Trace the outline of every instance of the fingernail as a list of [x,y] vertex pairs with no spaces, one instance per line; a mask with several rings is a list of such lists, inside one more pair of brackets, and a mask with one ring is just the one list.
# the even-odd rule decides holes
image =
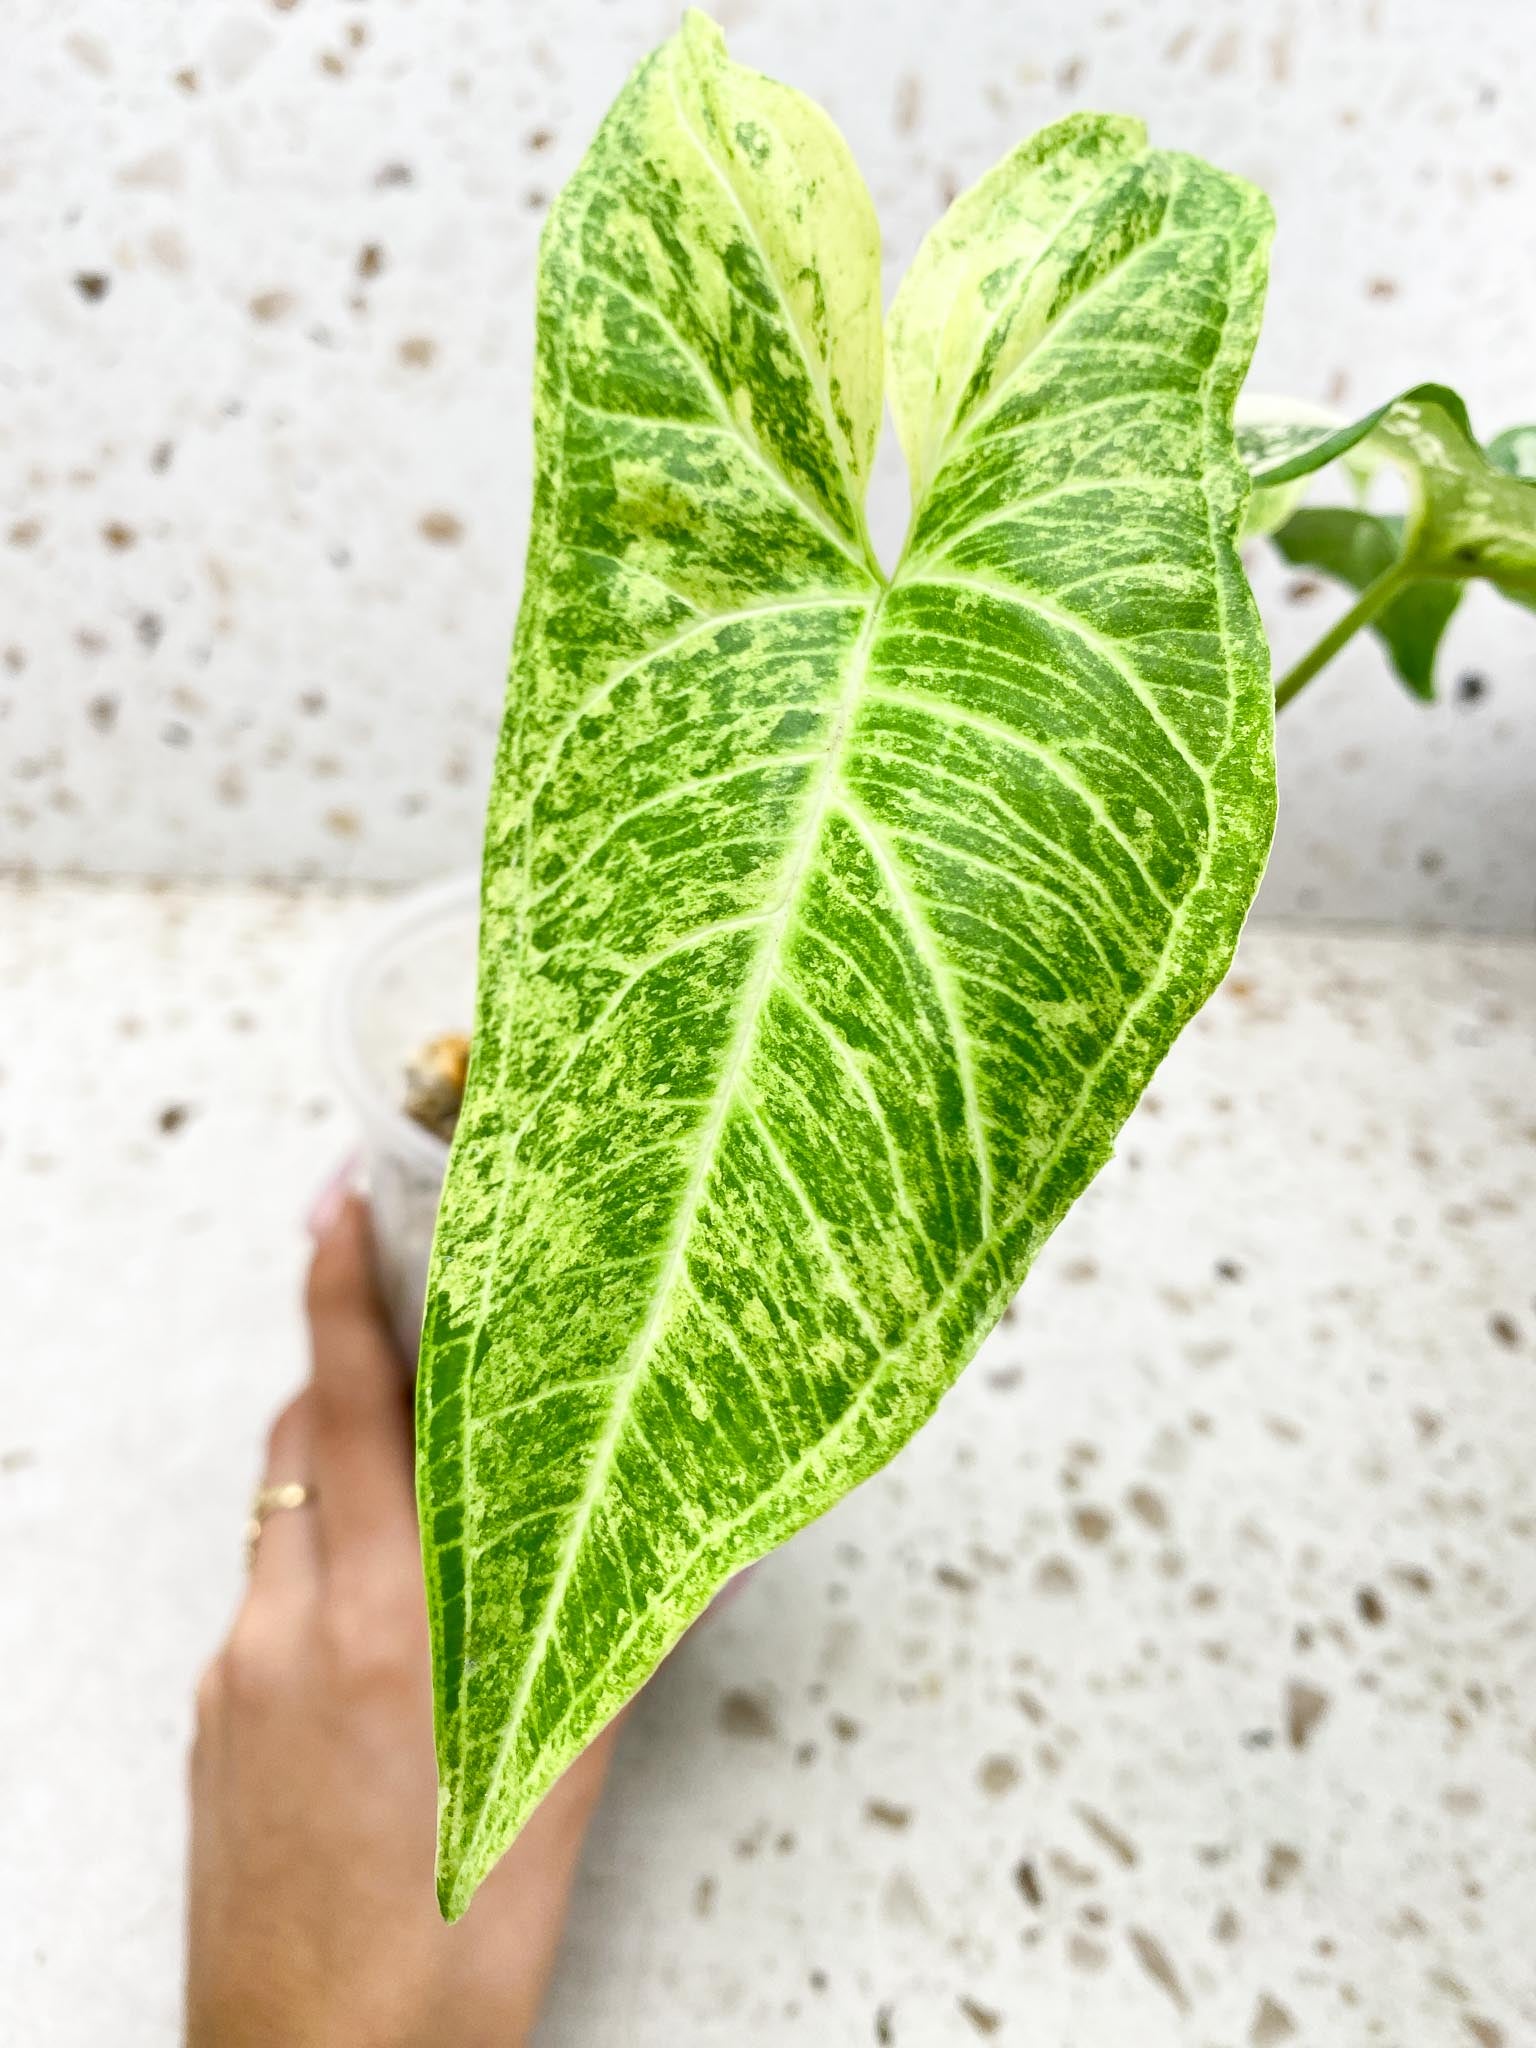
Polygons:
[[314,1200],[306,1219],[306,1228],[311,1238],[317,1241],[326,1235],[338,1219],[352,1189],[357,1157],[353,1153],[343,1160]]

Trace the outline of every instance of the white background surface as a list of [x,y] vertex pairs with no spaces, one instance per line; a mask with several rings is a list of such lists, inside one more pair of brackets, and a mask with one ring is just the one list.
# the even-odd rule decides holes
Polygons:
[[[0,82],[0,856],[13,865],[169,874],[419,877],[471,862],[519,580],[527,486],[532,273],[541,218],[630,64],[677,19],[669,0],[164,0],[7,0]],[[1428,375],[1461,385],[1481,432],[1536,415],[1536,172],[1528,139],[1536,60],[1527,0],[1488,0],[1471,15],[1440,0],[1159,0],[1053,7],[990,0],[729,0],[718,8],[737,54],[820,97],[844,127],[878,202],[893,284],[948,196],[1045,121],[1082,106],[1141,112],[1160,143],[1197,150],[1268,189],[1281,221],[1255,385],[1360,408]],[[1536,625],[1480,590],[1456,624],[1444,665],[1451,701],[1429,712],[1409,701],[1366,645],[1287,714],[1282,744],[1285,812],[1267,908],[1536,931]],[[1283,644],[1322,628],[1331,595],[1286,616],[1280,578],[1265,594]],[[894,461],[882,474],[878,522],[890,553],[901,527],[904,491]],[[1455,680],[1474,672],[1486,685],[1477,703],[1458,701]]]
[[[887,1470],[773,1559],[675,1658],[637,1710],[591,1850],[544,2048],[864,2048],[884,2021],[897,2048],[967,2048],[994,2013],[998,2048],[1522,2048],[1536,2036],[1536,1500],[1536,1305],[1529,1240],[1536,1181],[1536,949],[1253,932],[1234,976],[1180,1043],[1103,1174],[1043,1256],[1019,1304],[918,1439]],[[315,1049],[320,982],[366,906],[322,897],[54,886],[0,896],[0,976],[18,1049],[0,1082],[8,1372],[0,1434],[0,1815],[0,2041],[32,2048],[167,2048],[175,2039],[185,1702],[238,1590],[239,1524],[265,1421],[299,1370],[300,1213],[345,1141]],[[1290,1740],[1287,1704],[1299,1684],[1327,1698],[1303,1746]],[[1166,1957],[1177,1991],[1150,1976],[1138,1938]],[[1026,1902],[1016,1872],[1027,1859],[1043,1903]]]

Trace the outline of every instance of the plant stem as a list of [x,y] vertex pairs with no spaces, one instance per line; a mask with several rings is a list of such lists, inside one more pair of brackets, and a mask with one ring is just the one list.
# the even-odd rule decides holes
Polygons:
[[1319,640],[1275,685],[1275,707],[1277,711],[1289,703],[1356,633],[1381,611],[1411,578],[1403,562],[1399,559],[1367,586],[1356,601]]

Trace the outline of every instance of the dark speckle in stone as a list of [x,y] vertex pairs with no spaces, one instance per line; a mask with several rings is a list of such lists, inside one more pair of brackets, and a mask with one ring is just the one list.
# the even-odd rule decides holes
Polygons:
[[116,724],[120,702],[114,695],[102,694],[89,700],[86,707],[87,717],[94,728],[102,733],[110,732]]
[[1463,2015],[1463,2024],[1477,2048],[1506,2048],[1506,2037],[1503,2029],[1493,2022],[1473,2015]]
[[1249,2032],[1250,2048],[1278,2048],[1278,2044],[1292,2038],[1296,2031],[1295,2023],[1290,2013],[1266,1992],[1261,1994]]
[[1263,1888],[1274,1893],[1284,1890],[1300,1870],[1302,1859],[1300,1853],[1288,1844],[1274,1843],[1269,1846],[1262,1873]]
[[193,1114],[192,1106],[184,1103],[172,1103],[164,1106],[157,1115],[157,1126],[163,1134],[172,1135],[183,1129]]
[[1150,1529],[1161,1532],[1167,1529],[1169,1519],[1166,1504],[1156,1491],[1142,1484],[1131,1488],[1126,1498],[1133,1513]]
[[864,1814],[866,1820],[875,1825],[894,1831],[903,1831],[911,1824],[912,1812],[909,1807],[878,1799],[870,1799],[865,1803]]
[[81,272],[76,274],[74,281],[75,287],[82,299],[89,303],[96,303],[104,299],[110,290],[111,280],[106,274],[98,272]]
[[1456,689],[1457,700],[1465,705],[1480,702],[1487,694],[1488,686],[1486,679],[1482,674],[1474,671],[1465,671],[1457,678]]
[[1390,1576],[1409,1591],[1426,1596],[1432,1592],[1434,1584],[1431,1574],[1421,1567],[1404,1565],[1391,1567]]
[[1011,1757],[1004,1755],[992,1755],[983,1760],[978,1771],[978,1781],[983,1791],[993,1797],[1001,1797],[1010,1791],[1018,1784],[1021,1774],[1018,1763]]
[[1084,1542],[1095,1545],[1100,1544],[1107,1538],[1113,1528],[1113,1517],[1107,1510],[1089,1505],[1083,1505],[1072,1509],[1071,1519],[1076,1532]]
[[1002,2015],[997,2011],[981,2004],[968,1996],[961,1996],[958,2001],[960,2010],[978,2034],[989,2036],[996,2034],[1002,2023]]
[[1502,1312],[1495,1312],[1489,1316],[1489,1329],[1494,1338],[1502,1345],[1508,1348],[1517,1348],[1520,1342],[1520,1328],[1511,1316]]
[[874,2039],[878,2048],[891,2048],[891,2044],[895,2044],[897,2039],[894,2027],[893,2008],[889,2005],[883,2005],[877,2010],[874,2021]]
[[719,1710],[719,1723],[725,1733],[734,1737],[759,1740],[771,1739],[778,1734],[777,1722],[765,1698],[760,1694],[740,1689],[727,1692],[722,1698]]
[[1128,1930],[1128,1938],[1136,1958],[1151,1979],[1163,1990],[1181,2013],[1189,2012],[1189,2000],[1175,1969],[1160,1943],[1152,1936],[1141,1929],[1133,1927]]
[[1380,1626],[1386,1618],[1385,1605],[1379,1593],[1373,1587],[1363,1586],[1357,1589],[1355,1600],[1356,1608],[1361,1620],[1369,1626]]
[[1078,1818],[1086,1829],[1126,1868],[1134,1868],[1140,1859],[1135,1846],[1120,1828],[1094,1809],[1080,1802],[1075,1808]]
[[1034,1863],[1028,1859],[1023,1859],[1015,1866],[1014,1879],[1017,1888],[1027,1904],[1038,1910],[1043,1904],[1043,1894]]
[[1286,1691],[1286,1723],[1289,1742],[1297,1750],[1303,1749],[1330,1706],[1329,1696],[1306,1682],[1292,1681]]

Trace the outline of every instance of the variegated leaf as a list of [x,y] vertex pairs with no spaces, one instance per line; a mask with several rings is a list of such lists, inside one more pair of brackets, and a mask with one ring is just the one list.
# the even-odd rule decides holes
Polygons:
[[472,1069],[435,1250],[418,1394],[420,1486],[439,1704],[442,1903],[454,1915],[557,1775],[628,1698],[721,1584],[882,1465],[924,1420],[998,1316],[1041,1243],[1097,1169],[1156,1063],[1225,967],[1267,850],[1273,798],[1267,652],[1233,544],[1247,489],[1230,418],[1258,321],[1270,217],[1258,194],[1192,159],[1149,150],[1136,123],[1080,116],[1038,136],[957,203],[923,249],[890,318],[892,397],[916,483],[912,535],[888,582],[867,543],[862,502],[882,402],[878,238],[870,203],[836,131],[806,100],[727,61],[716,30],[694,17],[628,83],[547,225],[540,269],[534,524],[486,844],[481,984]]

